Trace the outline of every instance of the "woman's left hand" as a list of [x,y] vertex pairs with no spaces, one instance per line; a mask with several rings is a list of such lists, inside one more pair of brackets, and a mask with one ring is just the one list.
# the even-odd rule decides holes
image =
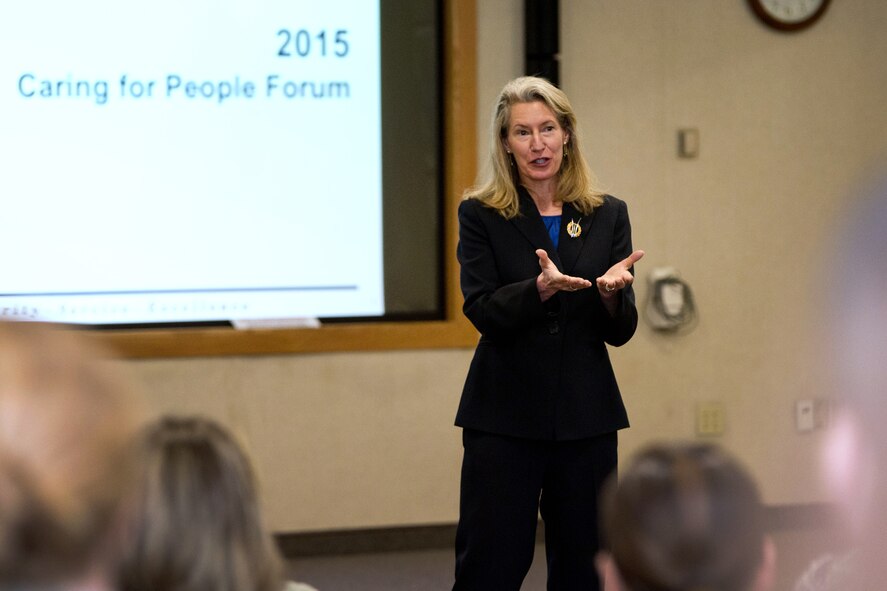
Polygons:
[[608,299],[614,298],[619,291],[632,284],[634,278],[630,271],[631,267],[645,255],[644,250],[638,250],[633,252],[630,256],[614,265],[602,276],[596,279],[596,285],[603,299]]

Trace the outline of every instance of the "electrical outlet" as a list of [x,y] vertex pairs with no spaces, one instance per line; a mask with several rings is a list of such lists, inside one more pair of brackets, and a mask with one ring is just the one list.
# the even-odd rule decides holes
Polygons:
[[719,402],[701,402],[696,404],[696,432],[698,436],[716,437],[724,434],[725,428],[725,409],[723,403]]

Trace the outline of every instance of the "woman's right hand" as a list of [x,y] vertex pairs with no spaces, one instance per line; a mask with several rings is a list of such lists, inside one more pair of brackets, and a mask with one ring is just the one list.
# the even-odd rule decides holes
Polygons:
[[535,252],[539,258],[539,264],[541,269],[541,273],[537,278],[536,284],[542,301],[546,301],[559,291],[575,291],[593,286],[591,281],[582,278],[569,276],[561,273],[550,259],[547,253],[544,249],[537,249]]

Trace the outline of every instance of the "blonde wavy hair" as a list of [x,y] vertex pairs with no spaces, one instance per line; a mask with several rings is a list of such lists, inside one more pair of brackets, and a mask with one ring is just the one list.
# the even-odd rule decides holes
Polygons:
[[257,478],[249,456],[232,433],[214,419],[198,416],[162,416],[148,426],[139,441],[141,489],[134,499],[126,528],[129,537],[119,569],[118,590],[125,591],[282,591],[283,585],[280,557],[260,511]]
[[464,199],[477,199],[495,210],[508,220],[519,215],[519,201],[517,188],[520,182],[503,142],[507,135],[512,105],[540,101],[554,113],[559,124],[570,139],[564,146],[564,158],[558,174],[558,197],[561,201],[570,203],[584,214],[589,214],[595,208],[602,204],[604,193],[596,187],[597,181],[581,151],[576,118],[572,107],[565,93],[543,78],[528,76],[509,81],[502,89],[495,104],[491,128],[490,157],[483,178],[463,194]]

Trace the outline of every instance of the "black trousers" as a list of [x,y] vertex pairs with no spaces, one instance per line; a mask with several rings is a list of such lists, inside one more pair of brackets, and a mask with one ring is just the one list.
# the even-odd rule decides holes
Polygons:
[[460,517],[456,537],[456,578],[453,590],[518,591],[532,563],[537,519],[540,512],[545,525],[545,544],[548,569],[547,591],[597,591],[600,586],[594,563],[599,546],[598,517],[598,496],[602,483],[617,467],[617,434],[613,433],[587,439],[560,442],[528,440],[465,429],[463,433],[464,452],[461,479]]

